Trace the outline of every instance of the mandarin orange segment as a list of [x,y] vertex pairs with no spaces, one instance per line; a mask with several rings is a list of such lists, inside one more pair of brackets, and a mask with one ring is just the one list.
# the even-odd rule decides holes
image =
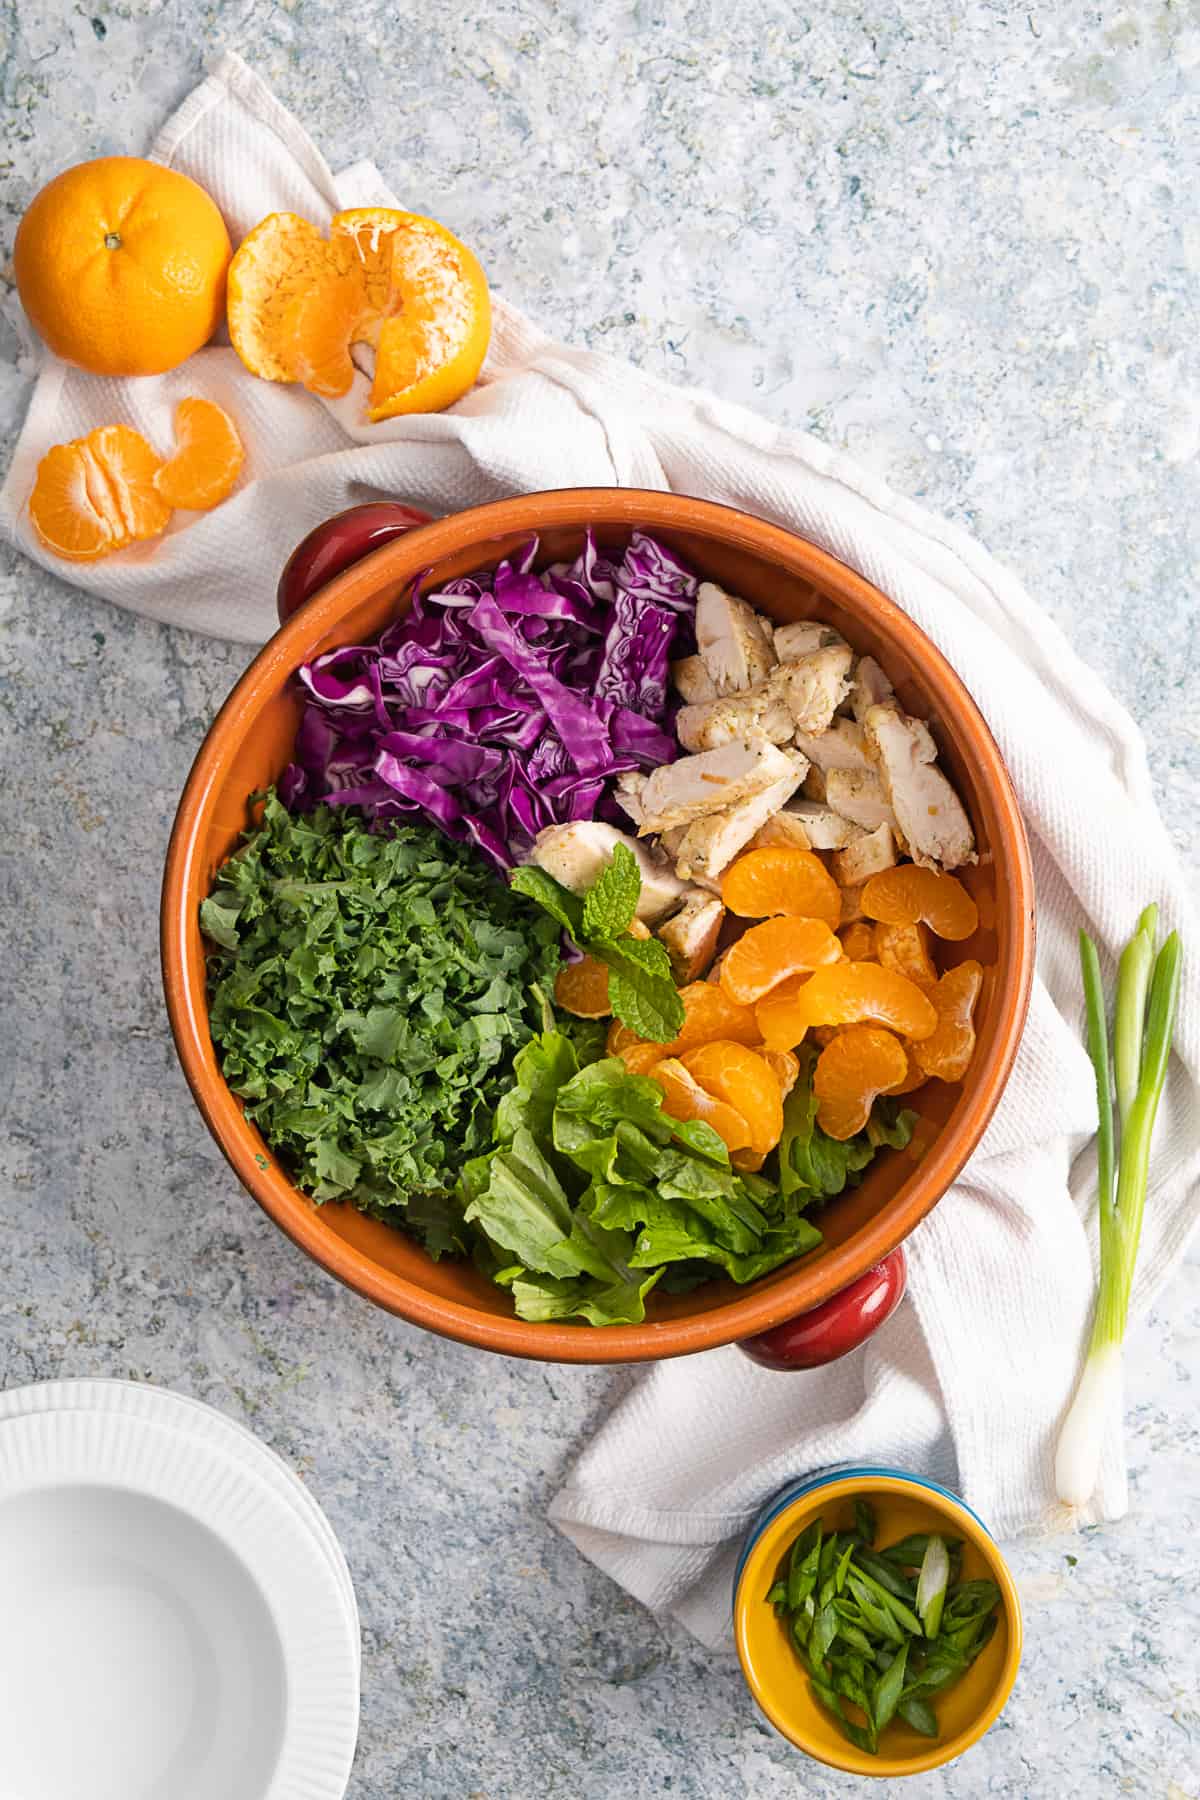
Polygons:
[[339,398],[350,391],[356,370],[350,352],[351,343],[356,340],[364,319],[364,300],[361,281],[351,274],[334,276],[293,297],[282,314],[278,335],[281,357],[292,370],[292,378],[311,392],[326,398]]
[[208,510],[224,500],[235,486],[244,462],[244,450],[235,423],[219,404],[194,395],[180,401],[175,411],[175,453],[157,470],[154,480],[158,494],[169,507],[184,510]]
[[761,1045],[755,1047],[757,1053],[769,1066],[779,1085],[782,1099],[786,1099],[797,1081],[799,1074],[799,1060],[791,1051],[776,1051]]
[[[644,1042],[631,1028],[615,1018],[606,1035],[606,1055],[619,1057],[624,1049]],[[661,1056],[666,1054],[665,1048],[660,1045],[655,1046]]]
[[889,925],[915,924],[923,920],[939,938],[949,941],[961,941],[971,936],[978,927],[978,908],[964,885],[954,875],[915,864],[902,864],[872,876],[863,889],[861,906],[868,917]]
[[781,982],[796,975],[839,960],[842,952],[837,938],[823,920],[785,915],[769,919],[745,932],[730,948],[721,963],[720,987],[731,1000],[742,1005],[752,1005]]
[[590,955],[584,955],[581,959],[560,969],[555,982],[554,997],[556,1004],[574,1016],[589,1019],[597,1019],[610,1016],[612,1009],[609,997],[609,971],[606,965]]
[[864,920],[858,920],[843,927],[838,934],[844,956],[850,960],[857,961],[877,960],[874,931],[871,925]]
[[844,961],[819,970],[799,984],[791,984],[760,1002],[755,1010],[763,1040],[770,1048],[789,1049],[801,1042],[810,1026],[876,1023],[916,1040],[930,1036],[937,1025],[937,1014],[929,998],[905,976],[876,964]]
[[675,1056],[685,1050],[719,1039],[750,1045],[758,1043],[759,1038],[754,1010],[731,1001],[719,985],[699,980],[678,990],[685,1012],[685,1022],[676,1038],[666,1045],[658,1046],[661,1056]]
[[53,446],[40,461],[34,488],[29,503],[30,519],[42,544],[57,556],[70,561],[91,561],[117,549],[125,540],[107,506],[101,503],[103,494],[96,477],[94,462],[81,441]]
[[651,1074],[658,1063],[662,1061],[665,1046],[660,1043],[636,1041],[625,1045],[618,1054],[628,1073],[642,1075]]
[[813,1077],[813,1092],[818,1101],[817,1121],[828,1136],[844,1141],[865,1128],[875,1098],[904,1080],[907,1070],[907,1057],[903,1044],[887,1030],[858,1024],[842,1032],[818,1057]]
[[770,847],[747,851],[728,868],[721,882],[721,897],[728,910],[742,917],[765,919],[774,915],[788,915],[822,921],[834,929],[841,919],[841,900],[839,888],[814,852],[784,847]]
[[925,1084],[929,1078],[916,1059],[914,1046],[908,1039],[902,1040],[907,1062],[906,1073],[902,1080],[887,1090],[890,1096],[902,1096],[913,1092]]
[[663,1111],[676,1120],[682,1121],[698,1119],[712,1126],[731,1152],[748,1148],[752,1145],[749,1123],[737,1110],[722,1098],[711,1093],[701,1084],[683,1063],[672,1057],[660,1060],[649,1073],[663,1091]]
[[731,1166],[740,1173],[756,1173],[761,1170],[766,1159],[764,1154],[744,1149],[731,1153]]
[[960,1081],[969,1067],[974,1051],[976,1039],[973,1016],[982,983],[983,969],[977,961],[969,960],[945,972],[930,994],[938,1017],[934,1031],[913,1046],[914,1057],[926,1074],[948,1082]]
[[928,928],[919,921],[905,924],[876,923],[873,932],[874,953],[880,964],[905,975],[923,989],[933,986],[939,977],[931,955]]
[[127,425],[100,427],[82,438],[52,448],[40,462],[29,504],[30,519],[41,541],[51,552],[67,560],[88,561],[163,532],[172,513],[155,489],[155,477],[162,463],[146,439]]
[[763,1057],[744,1045],[729,1040],[706,1043],[682,1057],[683,1066],[705,1090],[738,1111],[749,1128],[748,1149],[764,1155],[778,1143],[783,1127],[782,1099],[779,1081]]
[[172,510],[157,491],[154,481],[162,461],[145,438],[129,426],[118,424],[98,428],[89,433],[86,441],[107,481],[112,501],[124,532],[124,542],[140,541],[159,535],[169,522]]

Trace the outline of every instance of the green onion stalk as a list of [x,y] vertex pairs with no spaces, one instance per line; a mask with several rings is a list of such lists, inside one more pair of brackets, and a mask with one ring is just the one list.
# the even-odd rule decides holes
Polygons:
[[1086,1505],[1095,1489],[1109,1409],[1121,1382],[1122,1351],[1145,1204],[1154,1125],[1167,1071],[1179,994],[1182,952],[1178,933],[1172,932],[1156,953],[1157,905],[1146,907],[1119,961],[1110,1062],[1105,998],[1096,945],[1086,932],[1079,933],[1089,1054],[1095,1072],[1098,1107],[1098,1195],[1100,1246],[1099,1292],[1085,1367],[1060,1434],[1056,1460],[1056,1488],[1061,1501],[1076,1508]]

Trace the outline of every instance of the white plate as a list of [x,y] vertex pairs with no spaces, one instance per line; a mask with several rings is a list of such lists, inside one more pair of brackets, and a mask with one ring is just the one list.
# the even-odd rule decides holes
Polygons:
[[336,1534],[314,1497],[284,1459],[242,1424],[195,1398],[147,1383],[109,1378],[81,1378],[37,1383],[0,1392],[0,1424],[9,1419],[59,1411],[88,1411],[118,1413],[185,1432],[230,1456],[247,1460],[262,1479],[297,1511],[319,1539],[335,1573],[351,1621],[357,1668],[361,1660],[360,1622],[350,1572]]
[[0,1789],[3,1800],[342,1800],[353,1758],[358,1718],[358,1682],[350,1622],[328,1558],[297,1515],[247,1464],[176,1430],[111,1413],[57,1412],[7,1420],[0,1429]]

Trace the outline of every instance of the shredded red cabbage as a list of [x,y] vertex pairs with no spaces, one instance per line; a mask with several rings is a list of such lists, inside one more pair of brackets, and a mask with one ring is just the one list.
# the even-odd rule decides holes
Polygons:
[[355,805],[379,821],[420,811],[458,841],[474,843],[500,869],[512,867],[544,826],[607,814],[621,821],[607,792],[612,778],[623,771],[652,768],[676,756],[675,736],[668,730],[668,661],[680,635],[690,637],[698,579],[669,549],[636,531],[619,565],[600,554],[590,530],[578,559],[535,573],[536,537],[514,558],[428,594],[416,589],[410,611],[373,644],[345,647],[322,655],[298,671],[307,696],[291,762],[278,785],[279,797],[294,812],[320,803]]

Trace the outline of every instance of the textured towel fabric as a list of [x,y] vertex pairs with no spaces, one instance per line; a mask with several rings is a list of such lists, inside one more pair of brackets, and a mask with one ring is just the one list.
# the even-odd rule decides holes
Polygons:
[[[601,1429],[552,1504],[552,1517],[586,1554],[648,1605],[671,1610],[711,1645],[728,1637],[728,1580],[737,1540],[763,1500],[790,1477],[837,1460],[867,1458],[923,1470],[957,1487],[1001,1536],[1038,1524],[1052,1511],[1052,1445],[1078,1369],[1092,1298],[1093,1080],[1082,1046],[1076,931],[1086,923],[1111,963],[1143,903],[1155,896],[1192,945],[1170,1085],[1160,1122],[1135,1300],[1143,1306],[1180,1258],[1200,1206],[1200,936],[1181,872],[1155,809],[1142,743],[1131,721],[1014,580],[968,537],[896,495],[845,456],[706,395],[679,391],[608,359],[555,344],[503,303],[483,381],[451,414],[362,424],[366,376],[336,405],[247,376],[230,348],[212,347],[169,376],[129,382],[95,380],[51,361],[41,375],[0,502],[0,521],[28,555],[65,574],[32,540],[22,509],[47,446],[111,420],[128,420],[165,449],[176,399],[201,392],[229,406],[248,443],[247,478],[233,498],[208,516],[179,516],[163,541],[69,573],[93,593],[167,622],[254,644],[271,633],[276,573],[299,535],[333,512],[369,497],[398,495],[438,513],[518,492],[569,485],[638,485],[706,496],[763,515],[817,542],[887,591],[937,642],[978,700],[1008,759],[1032,840],[1039,904],[1039,960],[1027,1032],[1005,1097],[969,1168],[909,1242],[910,1297],[870,1345],[829,1370],[790,1377],[758,1370],[732,1349],[658,1366],[640,1379]],[[300,127],[238,59],[226,57],[162,132],[153,154],[198,179],[216,196],[236,239],[268,211],[288,208],[324,222],[336,206],[390,201],[375,169],[363,164],[335,179]],[[1116,1517],[1126,1501],[1119,1417],[1114,1410],[1094,1511]]]

